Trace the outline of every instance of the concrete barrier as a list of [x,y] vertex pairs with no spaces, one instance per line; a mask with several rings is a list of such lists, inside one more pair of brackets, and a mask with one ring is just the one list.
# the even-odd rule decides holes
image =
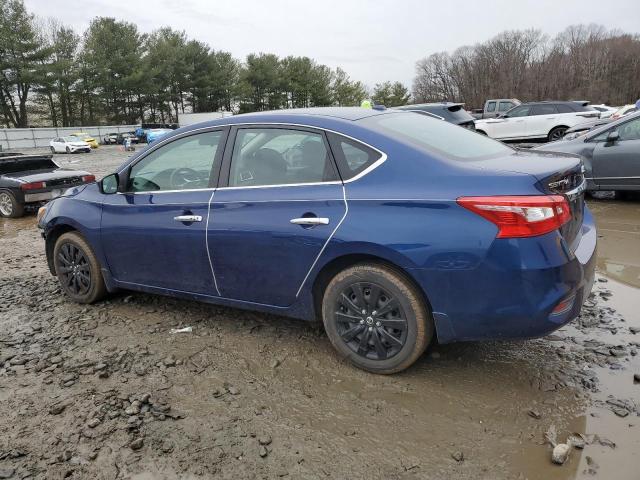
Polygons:
[[63,136],[67,136],[75,132],[81,132],[86,133],[92,136],[100,143],[103,136],[109,133],[117,133],[134,131],[140,125],[119,125],[117,126],[93,126],[75,127],[41,128],[0,129],[0,150],[17,150],[27,148],[48,147],[51,139]]

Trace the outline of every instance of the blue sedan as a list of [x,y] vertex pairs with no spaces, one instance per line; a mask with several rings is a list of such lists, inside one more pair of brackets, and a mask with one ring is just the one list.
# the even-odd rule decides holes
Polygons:
[[74,188],[42,208],[37,217],[45,239],[49,270],[60,279],[63,292],[79,303],[92,303],[119,289],[149,292],[323,322],[328,338],[342,357],[373,373],[395,373],[408,367],[419,358],[433,339],[439,342],[543,336],[576,318],[592,287],[597,236],[593,219],[584,202],[584,180],[580,158],[575,155],[520,151],[460,127],[412,112],[350,108],[322,108],[241,115],[182,128],[155,142],[98,183]]

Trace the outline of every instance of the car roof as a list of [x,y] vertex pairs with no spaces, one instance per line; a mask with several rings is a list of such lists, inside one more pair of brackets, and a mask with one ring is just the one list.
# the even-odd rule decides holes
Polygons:
[[394,108],[405,110],[421,107],[441,107],[462,106],[466,104],[459,102],[433,102],[431,103],[425,103],[406,105]]
[[315,107],[311,108],[305,108],[281,110],[276,110],[261,112],[256,112],[248,114],[237,115],[232,118],[240,117],[244,115],[250,116],[286,115],[319,116],[339,118],[340,119],[353,121],[382,114],[386,111],[386,108],[380,109],[372,108],[372,109],[356,107]]
[[534,105],[545,104],[555,104],[576,105],[580,105],[585,102],[579,101],[560,101],[550,100],[547,100],[543,101],[537,101],[525,102],[520,105],[523,106]]

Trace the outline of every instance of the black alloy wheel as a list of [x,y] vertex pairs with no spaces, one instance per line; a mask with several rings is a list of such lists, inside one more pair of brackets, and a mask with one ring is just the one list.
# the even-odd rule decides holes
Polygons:
[[71,294],[81,296],[87,294],[91,288],[91,266],[85,253],[76,245],[72,243],[65,243],[60,246],[56,259],[56,271],[60,276],[63,287]]
[[341,292],[335,307],[334,316],[338,333],[347,346],[359,356],[373,360],[384,360],[395,356],[406,343],[407,335],[407,322],[405,312],[395,297],[379,285],[369,282],[358,282],[350,285]]

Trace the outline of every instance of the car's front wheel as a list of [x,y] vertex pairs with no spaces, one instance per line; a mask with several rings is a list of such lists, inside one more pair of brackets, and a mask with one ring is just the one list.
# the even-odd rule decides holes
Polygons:
[[7,191],[0,191],[0,216],[4,217],[15,218],[21,217],[24,213],[24,205],[20,203],[12,193]]
[[90,246],[78,232],[69,232],[60,236],[57,240],[54,247],[54,261],[55,271],[64,292],[75,302],[88,304],[99,300],[105,296],[106,288],[98,260]]
[[52,154],[55,154],[56,152],[55,148],[52,146],[50,146],[50,150]]
[[340,272],[330,281],[325,291],[322,303],[322,316],[325,329],[331,342],[338,352],[358,367],[374,373],[390,374],[405,370],[420,357],[433,337],[434,327],[433,319],[420,294],[402,273],[393,268],[372,263],[365,263],[348,268]]

